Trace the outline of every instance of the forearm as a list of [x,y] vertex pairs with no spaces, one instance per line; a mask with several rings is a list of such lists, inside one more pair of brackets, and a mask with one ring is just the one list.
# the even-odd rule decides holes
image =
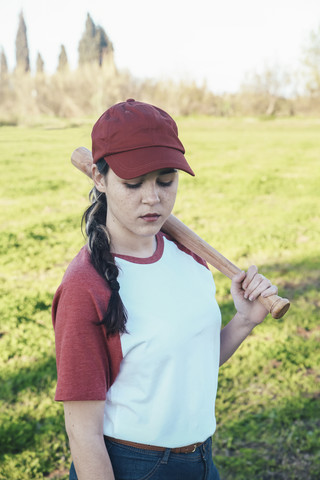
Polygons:
[[220,335],[220,366],[224,364],[233,354],[238,348],[245,339],[251,332],[256,324],[247,321],[238,313],[236,313],[232,320],[221,330]]
[[102,435],[96,435],[94,436],[85,436],[85,439],[80,439],[69,436],[70,447],[71,451],[72,459],[74,463],[78,479],[79,480],[114,480],[114,476],[112,467],[108,453]]

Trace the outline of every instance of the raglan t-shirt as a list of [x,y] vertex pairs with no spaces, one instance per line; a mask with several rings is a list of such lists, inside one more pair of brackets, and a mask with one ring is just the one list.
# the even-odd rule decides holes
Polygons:
[[219,364],[221,315],[215,297],[215,287],[212,275],[204,261],[163,234],[158,233],[156,252],[150,258],[140,258],[118,255],[114,258],[120,270],[118,278],[121,297],[128,313],[127,333],[107,337],[104,327],[96,324],[104,318],[110,296],[110,291],[106,282],[96,271],[92,265],[87,247],[83,247],[68,268],[54,298],[52,313],[56,340],[56,354],[58,379],[55,399],[59,401],[105,400],[104,435],[135,442],[172,448],[203,441],[214,433],[216,425],[214,414]]

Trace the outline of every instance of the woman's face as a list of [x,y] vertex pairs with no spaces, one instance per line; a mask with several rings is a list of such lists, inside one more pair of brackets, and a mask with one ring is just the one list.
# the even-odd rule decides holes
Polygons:
[[117,253],[123,253],[118,249],[123,250],[124,243],[133,246],[138,243],[144,238],[147,243],[148,239],[153,240],[170,214],[174,206],[178,185],[178,172],[173,169],[166,169],[158,170],[142,176],[129,180],[125,180],[119,177],[110,169],[105,177],[101,177],[101,185],[96,185],[99,190],[105,192],[107,197],[107,227],[111,237],[112,250]]

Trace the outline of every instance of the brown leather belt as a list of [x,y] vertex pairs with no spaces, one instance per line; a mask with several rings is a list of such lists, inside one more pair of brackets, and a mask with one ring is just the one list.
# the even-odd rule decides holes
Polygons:
[[[108,440],[121,444],[141,449],[148,450],[160,451],[164,451],[168,448],[164,447],[156,446],[138,443],[122,440],[107,436],[104,437],[108,439]],[[195,452],[196,448],[197,448],[203,444],[205,442],[201,442],[193,444],[187,446],[172,448],[169,449],[173,453],[191,453]]]

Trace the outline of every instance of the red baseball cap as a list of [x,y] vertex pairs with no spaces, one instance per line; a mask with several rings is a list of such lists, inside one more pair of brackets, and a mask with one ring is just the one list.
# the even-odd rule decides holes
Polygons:
[[182,170],[194,176],[194,173],[184,157],[185,150],[178,136],[178,130],[175,121],[164,111],[150,104],[129,99],[125,102],[119,103],[111,107],[98,119],[92,130],[92,147],[93,163],[97,163],[99,159],[104,159],[117,176],[124,179],[131,179],[164,168],[174,168]]

